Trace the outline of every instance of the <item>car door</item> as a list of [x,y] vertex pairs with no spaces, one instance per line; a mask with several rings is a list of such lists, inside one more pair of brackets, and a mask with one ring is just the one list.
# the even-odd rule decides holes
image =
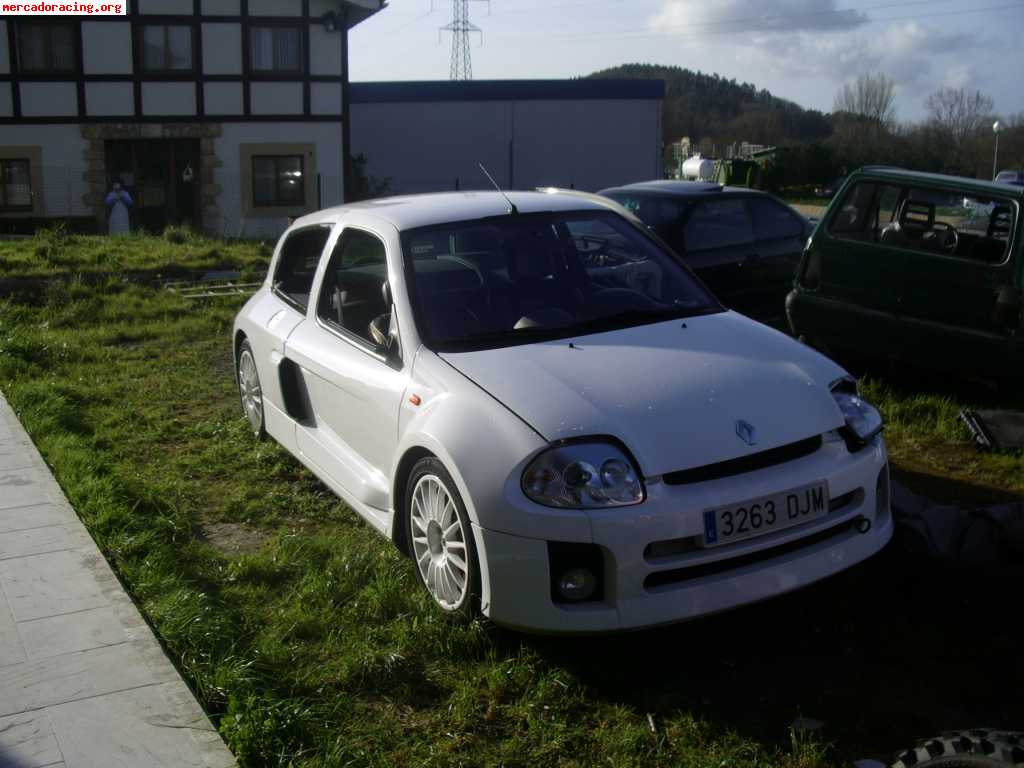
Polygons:
[[748,272],[747,277],[760,293],[756,315],[759,320],[780,327],[785,327],[785,299],[792,285],[810,226],[789,207],[766,195],[746,197],[747,208],[753,224],[754,240],[751,256],[746,265]]
[[374,515],[378,524],[384,525],[389,504],[389,474],[397,444],[397,429],[400,405],[410,376],[396,342],[386,349],[375,341],[369,325],[376,319],[378,328],[390,328],[387,316],[393,317],[383,288],[388,281],[388,253],[384,238],[369,230],[346,225],[340,231],[316,283],[317,294],[306,319],[289,335],[284,353],[299,366],[311,402],[311,417],[299,425],[296,438],[299,450],[327,476],[347,500],[360,504],[360,511]]
[[823,303],[815,301],[810,306],[812,317],[806,316],[800,333],[825,341],[837,348],[864,350],[881,355],[902,354],[906,345],[899,331],[898,315],[902,298],[905,253],[882,242],[882,231],[891,224],[905,191],[898,185],[864,179],[845,189],[842,198],[831,205],[815,234],[802,278],[803,290]]
[[753,257],[754,238],[752,221],[742,196],[729,196],[703,200],[695,204],[690,211],[683,226],[681,257],[696,272],[725,306],[745,314],[756,316],[763,301],[763,289],[749,265]]
[[294,385],[295,381],[284,357],[285,342],[294,329],[305,319],[316,271],[331,234],[331,225],[316,225],[290,230],[281,240],[273,264],[269,291],[258,296],[248,313],[252,323],[247,333],[258,368],[263,397],[265,424],[268,433],[290,450],[295,447],[295,420],[302,417],[302,391]]
[[903,291],[900,303],[900,314],[904,319],[904,334],[919,359],[955,360],[958,367],[981,368],[999,358],[1012,329],[1001,322],[995,310],[1001,287],[1014,285],[1014,265],[1010,257],[1010,234],[1016,225],[1017,207],[1011,200],[931,188],[913,187],[908,190],[907,199],[929,213],[934,221],[923,237],[902,243]]

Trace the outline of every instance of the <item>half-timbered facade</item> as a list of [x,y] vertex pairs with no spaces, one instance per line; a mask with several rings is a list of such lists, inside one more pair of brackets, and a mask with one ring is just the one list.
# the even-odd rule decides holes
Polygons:
[[0,221],[92,217],[101,227],[107,215],[103,198],[117,180],[134,196],[133,224],[153,230],[177,222],[226,236],[276,235],[288,218],[343,201],[347,165],[347,31],[380,9],[383,0],[132,0],[128,16],[0,19]]

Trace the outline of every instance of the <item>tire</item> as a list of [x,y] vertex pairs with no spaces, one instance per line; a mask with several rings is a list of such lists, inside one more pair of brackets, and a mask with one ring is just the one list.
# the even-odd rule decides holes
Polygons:
[[254,354],[248,340],[243,340],[239,348],[236,371],[239,393],[243,414],[247,420],[254,435],[257,439],[263,439],[266,434],[262,391]]
[[403,510],[406,538],[417,575],[435,604],[446,616],[459,620],[470,620],[479,614],[479,568],[472,531],[464,503],[451,476],[440,461],[433,457],[426,457],[415,463],[407,483]]
[[916,768],[921,765],[930,768],[1000,768],[1024,765],[1024,733],[1003,731],[991,729],[973,729],[964,731],[948,732],[941,736],[921,741],[916,747],[896,755],[896,761],[891,764],[891,768]]

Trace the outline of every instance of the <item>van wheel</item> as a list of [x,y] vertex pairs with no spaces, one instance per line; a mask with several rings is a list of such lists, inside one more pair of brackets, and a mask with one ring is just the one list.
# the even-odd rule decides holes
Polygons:
[[240,398],[243,412],[256,438],[261,440],[265,435],[265,422],[262,391],[254,356],[251,346],[245,339],[241,344],[239,350],[237,376]]
[[480,577],[472,532],[465,506],[452,478],[441,462],[433,457],[425,457],[415,464],[408,480],[405,497],[405,517],[406,533],[417,574],[438,607],[448,616],[466,620],[474,617],[478,612]]
[[930,768],[1000,768],[1024,765],[1024,733],[1001,731],[990,729],[974,729],[947,733],[941,736],[921,741],[914,748],[898,754],[891,768],[916,768],[921,765]]

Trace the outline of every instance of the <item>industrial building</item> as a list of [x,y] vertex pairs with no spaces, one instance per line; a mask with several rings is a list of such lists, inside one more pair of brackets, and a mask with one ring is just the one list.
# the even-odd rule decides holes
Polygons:
[[127,17],[23,17],[0,20],[0,227],[52,218],[93,219],[101,229],[106,216],[104,198],[114,181],[120,179],[135,199],[133,224],[157,231],[169,223],[185,223],[220,235],[276,236],[290,217],[344,200],[348,30],[382,8],[384,0],[132,0]]
[[662,105],[665,89],[663,80],[530,80],[354,83],[350,86],[351,146],[353,154],[365,156],[367,173],[385,182],[392,193],[414,193],[458,189],[481,189],[489,184],[477,165],[482,163],[502,187],[518,189],[554,186],[592,191],[629,182],[659,178],[662,174]]

